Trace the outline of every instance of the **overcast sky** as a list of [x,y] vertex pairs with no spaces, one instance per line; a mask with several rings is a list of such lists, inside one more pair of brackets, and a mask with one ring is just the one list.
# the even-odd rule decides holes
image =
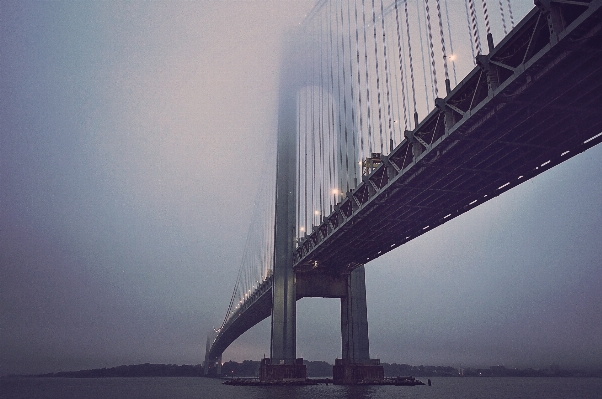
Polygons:
[[[142,363],[198,364],[203,361],[206,332],[223,320],[239,266],[268,141],[275,129],[281,33],[300,22],[313,5],[312,1],[223,1],[185,2],[0,2],[0,374],[46,372]],[[371,355],[388,362],[466,366],[548,366],[553,363],[568,366],[602,365],[602,148],[598,146],[366,265],[366,277]],[[304,299],[298,302],[298,357],[332,362],[341,354],[338,299]],[[268,319],[243,335],[224,354],[224,360],[259,359],[270,351]]]

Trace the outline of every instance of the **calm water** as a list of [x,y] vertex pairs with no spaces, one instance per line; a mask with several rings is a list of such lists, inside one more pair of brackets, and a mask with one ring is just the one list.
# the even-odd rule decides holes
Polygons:
[[0,398],[5,399],[25,398],[30,399],[54,398],[69,399],[102,399],[143,398],[148,399],[229,398],[236,399],[307,398],[311,399],[326,398],[356,399],[403,398],[418,399],[422,398],[435,399],[504,399],[508,398],[541,399],[581,399],[602,398],[602,379],[544,378],[432,378],[433,386],[399,387],[392,386],[352,387],[326,385],[298,387],[239,387],[222,385],[220,380],[200,378],[116,378],[94,379],[32,378],[0,378]]

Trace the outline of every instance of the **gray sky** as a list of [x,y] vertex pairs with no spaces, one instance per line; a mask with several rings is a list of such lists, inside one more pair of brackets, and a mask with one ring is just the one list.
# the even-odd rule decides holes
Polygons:
[[[206,332],[223,319],[240,263],[267,142],[276,125],[280,33],[301,21],[313,1],[85,2],[48,2],[1,1],[0,13],[0,374],[45,372],[149,362],[198,364],[203,361]],[[384,361],[420,364],[547,366],[554,362],[564,365],[602,365],[602,148],[594,148],[367,265],[366,271],[371,355]],[[304,299],[298,302],[298,357],[332,362],[340,355],[339,302],[331,299]],[[238,339],[224,354],[224,360],[258,359],[269,352],[269,323],[268,319]]]

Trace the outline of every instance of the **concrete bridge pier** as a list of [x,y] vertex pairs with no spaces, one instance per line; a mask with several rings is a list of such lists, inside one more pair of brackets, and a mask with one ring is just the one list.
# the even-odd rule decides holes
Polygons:
[[342,359],[336,359],[333,368],[333,379],[335,384],[353,385],[362,382],[376,382],[384,380],[384,371],[378,359],[370,359],[368,329],[365,277],[365,269],[363,265],[354,270],[347,276],[346,287],[347,294],[341,298],[341,325],[342,347]]
[[370,358],[369,353],[369,344],[365,280],[365,267],[361,266],[350,273],[347,277],[347,295],[341,298],[341,325],[342,347],[342,359],[355,363],[362,363],[369,362]]
[[218,358],[214,359],[208,359],[207,357],[203,363],[204,371],[204,375],[208,375],[210,373],[210,369],[215,369],[215,374],[217,375],[221,375],[222,363],[222,357],[221,354]]
[[[296,232],[296,117],[297,108],[295,68],[296,62],[284,62],[282,71],[279,105],[277,144],[274,252],[270,359],[264,359],[261,364],[261,381],[299,379],[305,380],[306,369],[302,361],[296,358],[296,306],[295,273],[293,269],[293,255]],[[296,60],[296,49],[291,48],[284,58],[286,60]]]
[[221,375],[222,373],[222,356],[220,355],[218,359],[216,361],[216,373],[217,375]]

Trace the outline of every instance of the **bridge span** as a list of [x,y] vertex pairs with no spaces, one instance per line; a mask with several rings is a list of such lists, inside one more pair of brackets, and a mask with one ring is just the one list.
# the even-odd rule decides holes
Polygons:
[[343,201],[335,205],[333,212],[302,241],[295,251],[294,268],[298,273],[342,273],[368,262],[485,202],[601,142],[602,122],[599,111],[602,100],[602,63],[600,57],[601,30],[599,2],[592,2],[585,11],[559,32],[551,32],[541,8],[534,8],[505,39],[488,54],[477,57],[478,66],[443,99],[437,99],[436,108],[412,131],[406,131],[404,140],[387,156],[377,155],[377,165],[354,190],[349,191]]
[[[298,234],[295,205],[300,168],[294,168],[302,151],[289,134],[299,126],[296,99],[288,95],[281,101],[279,137],[274,270],[241,304],[208,342],[205,367],[220,358],[223,351],[249,328],[272,315],[272,361],[291,364],[295,357],[295,301],[304,297],[342,298],[343,358],[358,363],[369,362],[363,265],[386,253],[588,149],[602,141],[602,56],[602,0],[576,1],[537,0],[536,5],[498,45],[494,46],[492,35],[488,35],[489,54],[476,56],[476,65],[464,79],[452,89],[449,78],[446,82],[446,97],[435,99],[435,108],[420,122],[414,109],[414,128],[405,130],[403,139],[394,147],[392,138],[388,154],[374,153],[363,160],[364,170],[360,182],[332,203],[330,213],[321,215],[309,234]],[[287,81],[288,89],[296,86]]]

